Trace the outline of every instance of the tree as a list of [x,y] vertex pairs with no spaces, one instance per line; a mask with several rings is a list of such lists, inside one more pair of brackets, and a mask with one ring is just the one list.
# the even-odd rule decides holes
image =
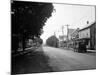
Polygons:
[[49,46],[55,47],[59,47],[58,46],[59,41],[56,36],[52,36],[50,37],[46,40],[46,44]]
[[[52,3],[47,3],[35,2],[31,2],[17,1],[13,1],[11,5],[11,12],[13,12],[12,16],[11,14],[12,26],[11,25],[12,29],[11,27],[12,35],[12,45],[13,47],[11,48],[16,48],[14,49],[18,48],[18,45],[19,41],[22,41],[23,46],[23,50],[25,47],[25,40],[31,37],[32,35],[34,39],[34,37],[39,37],[40,37],[40,36],[43,32],[43,27],[45,24],[45,23],[49,17],[50,17],[52,12],[53,12],[53,7]],[[15,42],[16,41],[18,42]]]

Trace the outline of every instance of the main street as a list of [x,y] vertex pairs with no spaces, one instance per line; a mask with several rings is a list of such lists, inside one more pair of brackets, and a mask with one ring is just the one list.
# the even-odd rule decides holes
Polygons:
[[47,46],[43,47],[45,46],[41,47],[43,46],[40,47],[35,50],[35,49],[31,47],[32,48],[27,48],[26,51],[22,52],[21,53],[14,56],[12,56],[12,73],[15,74],[33,73],[49,72],[65,71],[81,70],[94,69],[96,68],[96,56],[94,55],[85,54],[81,53],[77,53],[69,50],[59,49],[61,48],[46,47]]
[[95,69],[96,67],[96,56],[86,54],[73,52],[74,51],[59,49],[60,48],[47,47],[43,47],[43,52],[44,50],[45,55],[49,57],[48,61],[48,65],[52,67],[53,71],[69,71],[78,70],[82,70]]

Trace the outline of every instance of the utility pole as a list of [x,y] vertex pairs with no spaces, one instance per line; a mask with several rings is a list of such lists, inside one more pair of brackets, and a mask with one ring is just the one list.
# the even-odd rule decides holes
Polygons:
[[63,42],[64,40],[64,33],[63,28],[64,30],[64,26],[62,26],[62,32]]
[[[67,28],[67,40],[66,41],[70,40],[69,39],[69,31],[68,26],[70,25],[65,25]],[[68,46],[68,42],[66,47],[68,48],[69,44]]]
[[54,32],[54,36],[56,36],[55,30]]
[[67,28],[67,40],[69,40],[69,30],[68,26],[71,26],[69,25],[65,25]]

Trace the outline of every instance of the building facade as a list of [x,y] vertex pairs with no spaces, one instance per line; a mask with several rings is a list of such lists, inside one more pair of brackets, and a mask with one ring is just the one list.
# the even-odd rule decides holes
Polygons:
[[90,41],[91,45],[90,43],[91,49],[96,50],[96,22],[95,22],[91,25],[90,30],[90,35],[91,33],[90,38],[91,38]]
[[69,47],[69,45],[71,41],[70,42],[71,38],[71,35],[75,29],[70,29],[72,28],[68,29],[68,34],[64,35],[60,35],[59,38],[59,46],[62,47]]
[[92,23],[88,26],[79,30],[79,39],[85,41],[86,43],[86,45],[87,49],[91,49],[95,50],[96,48],[95,49],[96,42],[95,44],[96,41],[96,37],[95,39],[96,35],[96,23],[94,22]]
[[90,26],[79,30],[79,39],[83,41],[83,39],[86,43],[86,47],[89,48],[90,48]]

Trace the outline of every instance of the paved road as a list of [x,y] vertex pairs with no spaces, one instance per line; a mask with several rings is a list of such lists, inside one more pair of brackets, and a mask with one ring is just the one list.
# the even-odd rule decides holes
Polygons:
[[43,47],[43,48],[45,55],[49,57],[48,63],[50,67],[51,66],[54,71],[65,71],[76,70],[80,70],[95,69],[96,67],[96,61],[95,63],[96,59],[96,56],[89,55],[80,53],[78,53],[71,51],[61,49],[49,47]]

